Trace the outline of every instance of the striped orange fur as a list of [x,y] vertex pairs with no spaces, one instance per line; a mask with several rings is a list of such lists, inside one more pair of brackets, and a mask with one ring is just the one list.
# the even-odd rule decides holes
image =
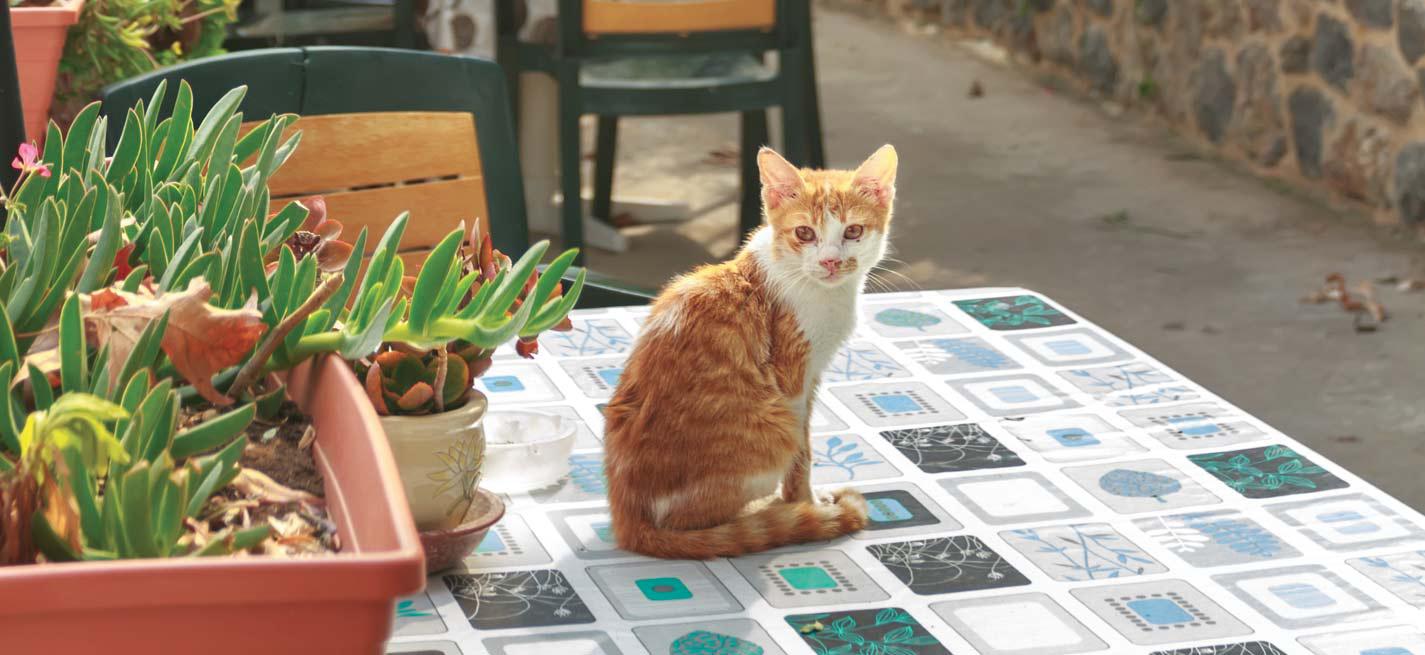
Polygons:
[[820,373],[854,328],[858,301],[867,273],[883,258],[892,211],[897,160],[894,149],[885,145],[854,171],[799,170],[768,148],[759,153],[765,223],[730,262],[702,267],[671,282],[656,300],[606,410],[605,465],[614,533],[620,548],[654,557],[703,559],[746,554],[790,544],[830,539],[865,527],[867,507],[861,494],[848,488],[820,496],[812,490],[808,420]]

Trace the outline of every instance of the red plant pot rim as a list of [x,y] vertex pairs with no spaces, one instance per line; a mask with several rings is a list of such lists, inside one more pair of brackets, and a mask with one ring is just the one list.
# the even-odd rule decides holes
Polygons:
[[344,362],[330,355],[303,363],[288,375],[288,394],[316,423],[324,412],[343,412],[370,429],[362,436],[318,428],[313,457],[324,477],[328,509],[341,534],[342,551],[328,556],[297,559],[253,556],[233,557],[146,559],[0,567],[0,628],[12,621],[25,622],[28,617],[80,611],[115,611],[176,605],[209,606],[219,615],[223,606],[273,602],[275,595],[295,588],[301,591],[281,597],[282,602],[358,601],[391,600],[421,590],[425,580],[422,550],[390,450],[374,411]]
[[11,7],[14,28],[18,28],[73,25],[78,21],[78,17],[85,0],[66,0],[53,6],[35,7]]

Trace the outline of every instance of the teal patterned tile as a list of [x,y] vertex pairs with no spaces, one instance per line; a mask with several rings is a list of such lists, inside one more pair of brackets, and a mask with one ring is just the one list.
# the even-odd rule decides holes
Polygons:
[[876,333],[885,337],[893,338],[966,333],[968,329],[948,316],[933,304],[917,300],[904,300],[893,302],[869,302],[862,306],[863,324]]
[[956,306],[983,325],[993,330],[1024,330],[1072,324],[1077,322],[1038,296],[1028,295],[1020,295],[982,299],[953,301]]
[[710,619],[696,622],[634,627],[633,633],[650,653],[674,655],[787,655],[755,620],[747,619]]
[[1319,492],[1347,487],[1348,483],[1283,444],[1235,451],[1189,455],[1190,460],[1245,497],[1255,499]]
[[902,608],[893,608],[838,611],[787,616],[785,620],[797,632],[816,655],[846,655],[852,653],[882,653],[900,655],[951,655],[949,651],[911,615]]

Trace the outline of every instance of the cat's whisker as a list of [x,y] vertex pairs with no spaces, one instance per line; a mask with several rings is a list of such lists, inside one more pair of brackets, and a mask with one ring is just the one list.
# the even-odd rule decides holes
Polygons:
[[897,276],[906,282],[907,285],[912,289],[918,290],[921,288],[919,283],[912,278],[898,270],[878,266],[875,270],[884,273]]

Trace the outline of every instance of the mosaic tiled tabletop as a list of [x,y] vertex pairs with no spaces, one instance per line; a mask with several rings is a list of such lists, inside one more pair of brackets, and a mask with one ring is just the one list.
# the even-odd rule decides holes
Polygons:
[[426,592],[400,602],[389,652],[458,655],[610,655],[625,654],[848,655],[1129,653],[1187,655],[1228,654],[1425,655],[1425,517],[1053,301],[1020,288],[869,295],[858,332],[825,374],[813,421],[814,483],[861,488],[872,506],[872,525],[854,538],[712,562],[660,561],[632,555],[612,547],[601,470],[601,411],[648,309],[629,308],[576,312],[574,331],[545,337],[534,361],[505,356],[478,384],[495,407],[537,408],[575,417],[581,425],[569,479],[556,487],[511,497],[505,518],[458,571],[431,577]]

